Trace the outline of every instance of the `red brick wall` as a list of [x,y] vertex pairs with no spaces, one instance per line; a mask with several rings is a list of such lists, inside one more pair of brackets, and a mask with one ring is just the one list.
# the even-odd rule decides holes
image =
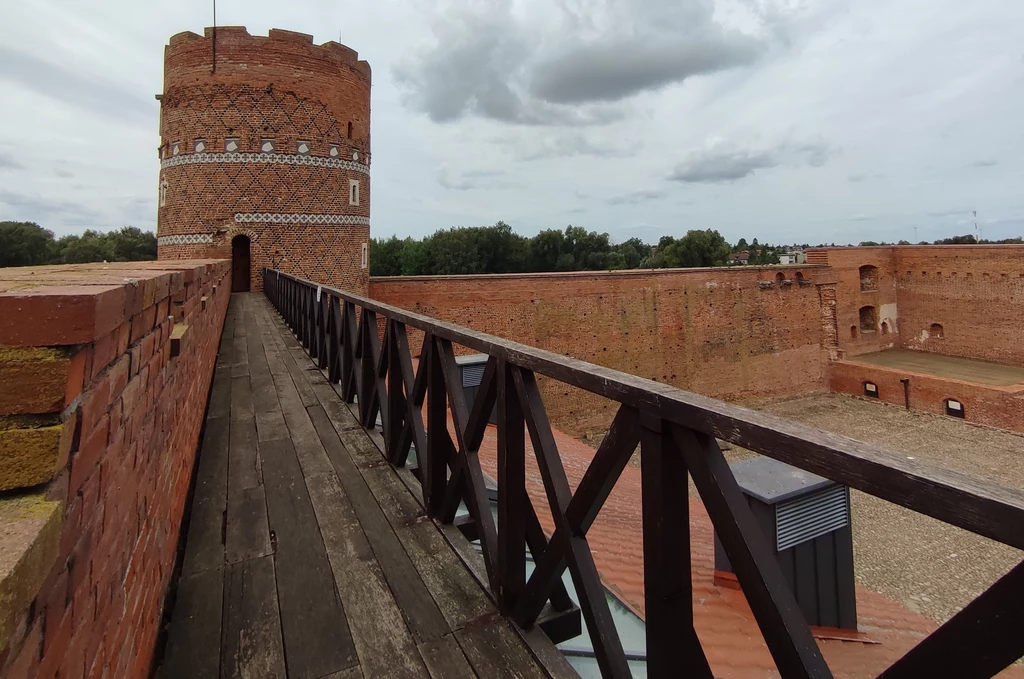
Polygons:
[[[902,343],[904,347],[951,355],[984,359],[1015,364],[1024,364],[1024,246],[943,246],[894,248]],[[942,339],[935,337],[929,330],[934,322],[943,326]]]
[[195,261],[0,269],[0,305],[0,345],[64,345],[73,355],[68,371],[60,375],[65,394],[61,419],[72,428],[69,463],[50,484],[48,494],[64,503],[59,556],[24,619],[22,634],[3,652],[4,676],[73,679],[84,677],[148,677],[163,605],[174,562],[180,526],[229,295],[229,263]]
[[[942,354],[1020,364],[1024,359],[1024,344],[1020,340],[1022,326],[1020,309],[1024,299],[1024,245],[979,245],[975,246],[904,246],[833,248],[812,251],[814,259],[828,264],[837,289],[837,332],[841,355],[851,356],[893,347],[919,349]],[[861,332],[859,325],[859,309],[867,304],[878,309],[878,329],[874,332]],[[877,291],[862,292],[860,269],[864,264],[878,267]],[[943,337],[938,339],[930,329],[935,322],[943,326]],[[890,334],[882,334],[881,322],[886,322]]]
[[[369,270],[361,265],[362,246],[369,241],[370,68],[353,50],[334,42],[315,47],[311,36],[272,29],[268,37],[250,36],[243,27],[219,27],[216,33],[216,71],[211,71],[213,49],[212,28],[203,37],[187,32],[173,36],[165,50],[165,81],[161,104],[161,204],[158,210],[159,258],[231,257],[231,238],[243,233],[251,239],[251,278],[253,289],[262,288],[262,267],[273,267],[365,295]],[[359,205],[350,204],[350,180],[359,182]],[[261,154],[262,139],[273,139],[275,154]],[[298,142],[310,143],[309,156],[300,156]],[[227,152],[227,139],[238,140],[235,152]],[[202,138],[206,150],[197,154],[195,143]]]
[[[374,278],[369,285],[371,298],[490,333],[730,401],[749,401],[821,390],[826,386],[826,358],[816,277],[828,271],[819,267],[783,268],[728,268],[633,272],[434,277]],[[610,404],[560,384],[544,384],[550,418],[564,428],[578,432],[604,427],[612,414]],[[774,280],[779,270],[788,281],[800,270],[808,282],[777,286]]]
[[[822,275],[836,284],[836,335],[840,355],[853,356],[899,346],[900,342],[896,279],[894,273],[892,247],[857,247],[811,251],[808,256],[818,261],[827,255],[828,273]],[[864,330],[861,326],[860,309],[866,306],[875,308],[876,322],[872,330]],[[873,285],[866,285],[867,290],[862,290],[861,266],[875,266],[877,275],[873,278]]]
[[905,404],[904,388],[900,378],[910,378],[910,405],[912,409],[945,415],[945,399],[953,399],[962,402],[966,421],[992,426],[1024,433],[1024,393],[1010,389],[967,383],[944,378],[846,361],[840,361],[830,365],[830,389],[835,392],[864,396],[864,382],[871,382],[877,385],[880,400],[900,406]]

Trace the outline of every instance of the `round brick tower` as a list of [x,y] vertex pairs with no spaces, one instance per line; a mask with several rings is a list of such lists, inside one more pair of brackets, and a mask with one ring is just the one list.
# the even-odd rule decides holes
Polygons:
[[161,96],[161,139],[157,237],[159,259],[226,258],[233,259],[233,290],[262,289],[262,268],[274,268],[365,295],[368,288],[370,125],[370,67],[356,52],[334,41],[316,47],[310,35],[271,29],[268,37],[250,36],[244,27],[219,27],[206,29],[203,37],[187,31],[173,36],[165,49],[164,91]]

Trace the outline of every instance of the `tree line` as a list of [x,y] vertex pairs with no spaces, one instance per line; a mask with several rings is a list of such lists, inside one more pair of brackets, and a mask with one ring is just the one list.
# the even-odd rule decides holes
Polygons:
[[475,274],[620,270],[627,269],[725,266],[734,251],[749,250],[751,263],[766,264],[778,263],[778,247],[759,245],[755,238],[749,245],[743,238],[733,247],[715,230],[691,230],[679,238],[664,236],[654,245],[635,237],[614,245],[608,233],[598,233],[572,224],[564,230],[547,229],[530,238],[516,233],[503,221],[490,226],[445,228],[421,239],[392,237],[371,240],[370,274],[374,276]]
[[154,234],[132,226],[125,226],[118,230],[107,232],[87,230],[82,235],[67,235],[55,238],[54,233],[33,222],[0,221],[0,267],[99,262],[106,261],[132,261],[155,260],[157,255],[157,240]]

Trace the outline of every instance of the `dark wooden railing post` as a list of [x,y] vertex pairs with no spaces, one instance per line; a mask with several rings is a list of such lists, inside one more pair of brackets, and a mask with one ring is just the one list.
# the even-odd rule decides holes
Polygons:
[[374,429],[376,425],[376,418],[379,401],[376,397],[378,364],[380,355],[376,313],[364,307],[361,313],[359,351],[360,368],[359,389],[359,405],[360,419],[363,426],[368,429]]
[[671,431],[690,472],[768,647],[783,677],[831,678],[832,674],[824,660],[793,594],[769,545],[714,438],[674,424]]
[[684,461],[661,420],[649,415],[641,414],[641,467],[642,489],[644,582],[647,646],[647,668],[650,677],[688,676],[711,679],[712,673],[693,627],[692,589],[690,553],[689,510],[687,471]]
[[423,469],[422,460],[426,452],[426,436],[422,416],[422,406],[426,391],[427,360],[432,342],[431,335],[426,332],[421,352],[421,362],[414,375],[405,324],[395,324],[395,341],[400,361],[401,375],[406,397],[404,408],[405,425],[400,433],[397,445],[389,451],[391,464],[401,467],[406,465],[411,444],[416,446],[418,461],[418,468]]
[[323,289],[318,309],[319,327],[317,365],[321,370],[327,367],[330,353],[329,346],[331,330],[332,330],[329,320],[329,300],[331,296],[329,292]]
[[335,384],[340,380],[341,372],[342,334],[342,324],[339,299],[335,295],[331,294],[328,301],[328,314],[330,329],[328,360],[328,379],[330,383]]
[[306,334],[307,350],[315,359],[316,346],[315,342],[317,318],[316,315],[316,308],[317,304],[316,297],[316,287],[311,285],[307,287],[307,319]]
[[302,294],[301,319],[301,329],[300,340],[304,348],[309,352],[311,345],[311,338],[312,308],[311,298],[314,293],[310,285],[301,284]]
[[318,341],[319,325],[318,310],[319,302],[316,298],[317,288],[311,285],[309,291],[308,310],[309,328],[308,330],[309,344],[307,352],[314,361],[317,359],[319,349],[317,341]]
[[497,448],[498,500],[498,600],[500,610],[506,614],[511,613],[525,585],[526,518],[529,511],[525,477],[525,422],[509,365],[500,359],[497,363],[497,426],[498,444]]
[[358,330],[356,318],[357,311],[355,305],[347,299],[344,303],[342,338],[343,349],[342,354],[342,365],[341,378],[342,396],[347,403],[353,403],[357,394],[356,377],[356,346],[358,338]]
[[436,343],[432,343],[428,356],[420,359],[428,361],[427,372],[427,397],[426,454],[421,453],[420,468],[426,507],[428,514],[436,517],[440,511],[447,479],[447,461],[450,438],[448,433],[447,396],[445,388],[444,369]]

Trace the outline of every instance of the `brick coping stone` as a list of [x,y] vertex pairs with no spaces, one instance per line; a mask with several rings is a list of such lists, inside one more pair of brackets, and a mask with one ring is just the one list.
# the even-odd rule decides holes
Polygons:
[[176,261],[127,262],[51,266],[0,268],[0,347],[50,347],[90,343],[104,336],[137,313],[180,291],[207,267],[217,264],[222,260],[182,260]]

